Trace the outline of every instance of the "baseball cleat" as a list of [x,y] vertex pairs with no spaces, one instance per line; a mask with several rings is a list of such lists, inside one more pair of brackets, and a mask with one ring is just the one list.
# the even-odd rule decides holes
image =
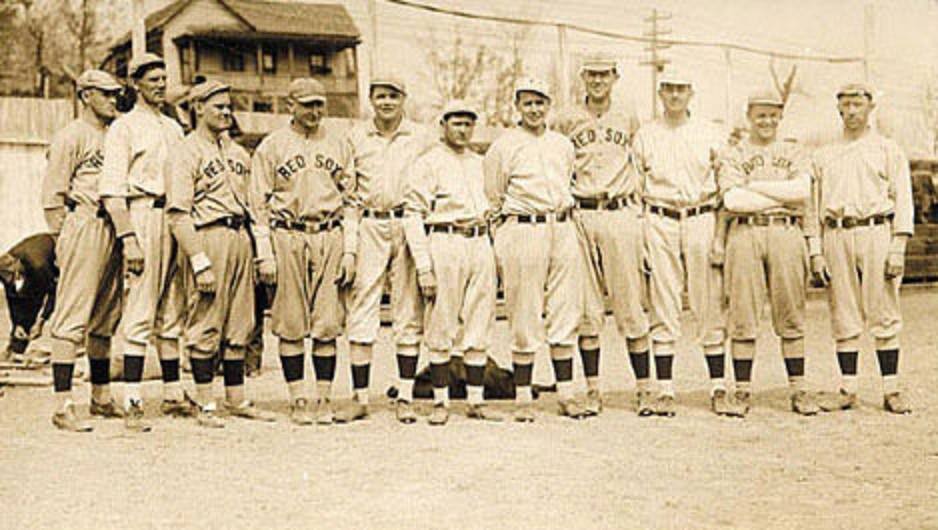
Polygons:
[[396,417],[399,422],[405,424],[414,424],[417,420],[417,416],[412,403],[413,402],[401,399],[396,400]]
[[587,392],[584,407],[587,416],[597,416],[602,412],[603,406],[602,395],[598,389],[592,389]]
[[313,425],[314,421],[308,410],[308,401],[304,398],[296,398],[291,404],[289,417],[292,423],[303,426]]
[[190,402],[186,400],[163,399],[160,404],[160,411],[164,416],[181,417],[191,417],[195,415],[195,406]]
[[328,398],[321,398],[317,400],[316,415],[316,423],[320,425],[331,425],[336,421],[335,416],[331,402]]
[[98,416],[104,418],[121,418],[124,416],[123,412],[113,399],[103,403],[98,402],[93,399],[92,398],[89,407],[89,414],[92,416]]
[[201,426],[208,428],[223,428],[225,424],[224,420],[218,416],[215,403],[212,403],[198,407],[196,415],[197,423]]
[[76,414],[74,404],[68,404],[62,410],[55,412],[52,418],[52,422],[59,430],[74,432],[90,432],[94,429],[90,424],[79,418]]
[[436,426],[441,426],[446,424],[449,418],[449,408],[443,403],[435,403],[428,420],[428,424]]
[[125,429],[129,431],[143,433],[152,431],[151,425],[144,419],[144,412],[142,408],[142,404],[138,401],[132,400],[126,410],[124,418]]
[[676,416],[676,409],[675,396],[668,394],[660,394],[656,399],[654,405],[654,411],[656,415],[666,417],[672,417]]
[[570,398],[558,401],[561,416],[563,416],[578,420],[587,416],[588,414],[585,408],[574,398]]
[[654,403],[651,392],[646,390],[640,390],[636,392],[636,408],[638,416],[643,417],[648,417],[655,414]]
[[711,411],[717,415],[724,416],[736,416],[736,411],[733,405],[730,401],[728,392],[722,388],[713,389],[711,396]]
[[519,403],[515,411],[514,416],[514,421],[521,423],[533,423],[535,420],[535,418],[532,405],[529,403]]
[[369,415],[367,406],[362,404],[357,401],[353,401],[352,404],[345,408],[340,410],[335,416],[334,421],[341,424],[348,423],[355,421],[366,419]]
[[494,411],[484,403],[477,404],[468,404],[466,408],[466,414],[467,418],[497,422],[503,421],[503,417]]
[[912,410],[911,407],[905,398],[898,391],[884,395],[884,410],[891,413],[904,415],[907,414],[911,414]]
[[803,390],[800,390],[793,393],[790,398],[792,411],[798,414],[806,416],[812,416],[817,414],[821,410],[813,394],[811,394]]
[[276,421],[276,416],[272,413],[259,408],[250,400],[246,400],[236,406],[226,401],[224,406],[227,413],[233,416],[245,419],[267,422],[272,422]]
[[857,394],[841,388],[837,394],[825,394],[818,404],[820,409],[824,411],[829,412],[844,410],[849,410],[857,407],[858,401]]

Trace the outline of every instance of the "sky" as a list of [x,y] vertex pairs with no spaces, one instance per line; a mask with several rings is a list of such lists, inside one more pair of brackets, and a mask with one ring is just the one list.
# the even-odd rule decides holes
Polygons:
[[[869,56],[869,80],[877,91],[878,117],[882,130],[894,136],[914,156],[928,155],[934,142],[925,125],[925,86],[938,86],[938,20],[938,0],[412,0],[419,3],[470,12],[570,24],[639,36],[650,28],[644,20],[655,7],[672,18],[662,23],[673,39],[720,41],[790,53],[848,57]],[[378,26],[374,60],[381,70],[392,70],[404,77],[411,88],[411,99],[438,104],[426,66],[427,42],[446,44],[457,35],[469,46],[501,47],[514,28],[510,25],[461,19],[421,11],[380,0],[376,0]],[[695,83],[694,113],[730,126],[742,125],[744,100],[751,91],[772,87],[768,57],[733,51],[728,58],[722,49],[675,46],[662,53],[672,62],[666,67],[691,76]],[[833,95],[840,83],[864,79],[863,64],[834,64],[779,60],[775,64],[782,73],[797,65],[797,88],[786,111],[785,134],[801,138],[822,139],[836,134],[838,124]],[[569,30],[566,38],[573,72],[581,56],[591,50],[601,50],[617,57],[622,76],[615,89],[614,98],[631,103],[643,119],[651,116],[652,96],[650,70],[637,63],[648,58],[643,44],[591,36]],[[529,29],[522,44],[528,73],[548,78],[558,63],[558,36],[554,27]],[[364,37],[359,50],[361,74],[367,79],[372,49],[368,0],[342,0]],[[873,22],[865,33],[865,11],[869,4]],[[168,0],[147,0],[148,9],[164,5]]]

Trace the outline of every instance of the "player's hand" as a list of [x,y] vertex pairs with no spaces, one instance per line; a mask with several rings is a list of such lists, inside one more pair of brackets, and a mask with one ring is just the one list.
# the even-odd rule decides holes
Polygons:
[[341,260],[338,274],[335,281],[336,284],[343,288],[348,288],[353,285],[356,275],[356,255],[349,253],[345,253]]
[[723,267],[725,260],[725,248],[721,245],[713,245],[710,251],[709,257],[711,266],[716,267]]
[[421,272],[417,276],[418,285],[423,296],[430,302],[434,301],[437,293],[437,282],[434,274],[432,270]]
[[199,292],[205,294],[214,294],[216,287],[216,279],[212,271],[211,267],[207,267],[195,275],[196,286]]
[[904,273],[904,254],[896,252],[890,252],[887,257],[885,269],[885,275],[887,279],[891,279],[901,277]]
[[272,259],[266,259],[258,261],[257,268],[258,277],[261,283],[267,286],[272,286],[277,284],[277,271],[276,262]]
[[831,278],[830,272],[823,255],[814,255],[810,259],[812,282],[816,287],[825,287],[829,285]]
[[142,273],[144,269],[144,258],[142,250],[139,245],[136,236],[130,235],[122,239],[123,255],[125,270],[133,274],[138,275]]

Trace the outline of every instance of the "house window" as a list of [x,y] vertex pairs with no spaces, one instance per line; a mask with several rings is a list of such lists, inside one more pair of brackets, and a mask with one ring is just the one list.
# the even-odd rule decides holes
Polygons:
[[276,56],[275,49],[268,46],[263,46],[261,54],[261,69],[264,74],[275,74],[277,70],[276,65]]
[[331,69],[328,65],[326,55],[323,53],[311,52],[309,59],[309,69],[311,75],[326,75],[331,73]]
[[222,54],[223,71],[242,72],[245,70],[245,58],[243,53],[237,50],[225,49]]
[[273,102],[271,98],[267,96],[258,95],[260,96],[256,96],[253,102],[252,111],[255,112],[269,113],[273,112]]

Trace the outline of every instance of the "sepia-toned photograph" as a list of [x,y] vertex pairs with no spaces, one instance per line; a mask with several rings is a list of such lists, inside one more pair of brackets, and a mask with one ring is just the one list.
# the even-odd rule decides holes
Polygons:
[[938,0],[0,0],[0,461],[0,529],[745,529],[938,529],[938,313]]

